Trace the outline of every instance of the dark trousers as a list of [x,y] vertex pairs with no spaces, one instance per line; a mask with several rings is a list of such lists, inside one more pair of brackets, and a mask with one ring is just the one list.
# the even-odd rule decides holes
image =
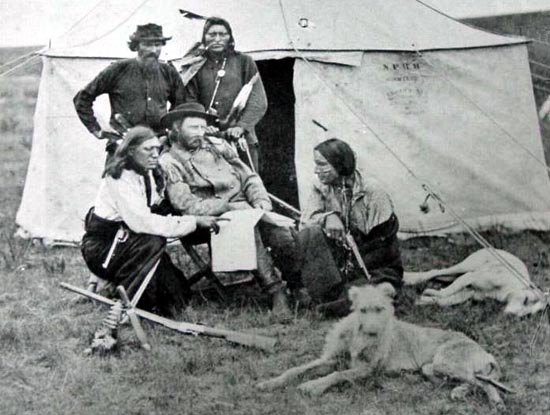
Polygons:
[[138,304],[140,308],[156,311],[163,314],[170,314],[174,308],[183,308],[190,297],[190,290],[183,272],[175,266],[165,251],[166,241],[163,237],[146,234],[137,234],[128,229],[128,238],[123,242],[119,242],[106,269],[102,266],[112,245],[115,235],[121,223],[105,220],[91,213],[86,220],[86,232],[83,238],[81,248],[83,257],[90,270],[99,277],[115,284],[124,286],[131,298],[135,293],[148,272],[152,269],[156,261],[160,258],[160,262],[154,275]]
[[[344,248],[325,236],[321,226],[309,226],[299,232],[297,237],[298,261],[301,271],[301,278],[312,299],[320,303],[333,301],[345,295],[345,288],[350,285],[360,285],[368,282],[356,262],[355,258],[351,257],[353,267],[344,271],[346,259],[350,254]],[[370,275],[372,284],[378,284],[382,282],[390,282],[397,290],[402,286],[403,269],[397,237],[398,221],[396,216],[392,215],[387,221],[375,227],[366,235],[359,231],[352,229],[351,231]]]

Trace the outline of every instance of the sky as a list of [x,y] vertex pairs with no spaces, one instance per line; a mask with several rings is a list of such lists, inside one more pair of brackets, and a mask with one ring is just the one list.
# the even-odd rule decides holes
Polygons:
[[[57,37],[67,31],[73,23],[82,17],[101,0],[84,1],[80,0],[0,0],[0,47],[15,46],[47,45],[49,39]],[[490,15],[496,12],[504,13],[520,10],[531,12],[543,9],[550,10],[550,0],[421,0],[456,18],[473,17],[483,15]],[[300,1],[298,0],[285,0],[289,1]],[[238,6],[238,0],[235,1]]]
[[9,46],[18,46],[47,45],[49,39],[54,38],[64,33],[73,23],[86,14],[99,0],[86,1],[76,0],[0,0],[0,19],[2,23],[0,27],[0,47]]

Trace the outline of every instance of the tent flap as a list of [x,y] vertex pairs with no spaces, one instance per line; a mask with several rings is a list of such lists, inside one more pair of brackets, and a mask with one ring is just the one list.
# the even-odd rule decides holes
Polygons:
[[[364,53],[363,66],[350,68],[297,61],[295,67],[296,113],[296,163],[301,204],[307,199],[307,189],[313,175],[312,150],[319,140],[333,136],[342,137],[355,149],[362,170],[382,183],[392,196],[403,232],[425,232],[453,227],[457,223],[451,209],[462,218],[478,225],[492,223],[515,228],[533,226],[533,217],[539,217],[537,228],[550,225],[550,187],[532,93],[525,46],[482,50],[429,52],[420,57],[414,54],[386,53]],[[429,212],[423,213],[420,208],[427,196],[423,183],[433,189],[448,205],[440,207],[434,198],[428,198]],[[313,123],[314,118],[331,130],[325,134]]]
[[[83,219],[88,209],[92,206],[100,181],[105,158],[104,144],[89,133],[79,120],[72,106],[72,98],[78,89],[87,83],[92,75],[100,71],[109,62],[102,60],[48,59],[43,57],[43,68],[34,120],[33,145],[21,204],[16,217],[16,223],[32,236],[56,240],[79,241],[83,233]],[[109,109],[107,100],[102,97],[94,105],[102,125],[108,125]]]

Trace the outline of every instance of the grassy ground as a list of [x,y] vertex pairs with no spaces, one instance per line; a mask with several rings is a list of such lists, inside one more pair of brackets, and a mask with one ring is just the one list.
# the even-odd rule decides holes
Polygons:
[[[486,414],[489,410],[484,394],[476,392],[468,396],[468,402],[452,402],[449,397],[452,383],[444,380],[435,386],[417,374],[404,373],[398,376],[381,375],[354,385],[343,385],[318,398],[303,397],[293,388],[271,393],[258,393],[253,388],[254,383],[317,356],[322,346],[324,335],[332,323],[309,311],[298,311],[293,322],[287,325],[275,323],[260,296],[236,296],[226,308],[214,301],[197,301],[177,318],[240,330],[249,330],[279,338],[279,345],[275,354],[237,347],[217,339],[188,337],[144,322],[153,348],[150,353],[142,352],[131,328],[122,328],[120,351],[108,357],[85,357],[82,353],[96,327],[105,316],[105,308],[88,303],[74,304],[72,295],[58,288],[61,281],[84,286],[88,273],[76,248],[49,248],[13,238],[15,215],[23,187],[32,134],[32,113],[38,82],[37,70],[17,77],[0,79],[1,188],[0,197],[0,383],[0,414],[144,414],[353,414]],[[509,414],[546,414],[550,411],[549,379],[550,361],[549,328],[547,320],[539,327],[539,317],[519,319],[500,314],[502,306],[494,302],[474,303],[450,308],[413,307],[416,290],[408,289],[401,296],[397,309],[399,316],[407,321],[463,331],[493,353],[502,366],[504,381],[518,393],[505,396]],[[451,238],[419,238],[402,243],[407,269],[416,270],[457,262],[478,247],[468,236],[459,235]],[[507,249],[525,260],[537,285],[550,288],[550,234],[529,232],[506,236],[494,231],[485,234],[495,247]]]

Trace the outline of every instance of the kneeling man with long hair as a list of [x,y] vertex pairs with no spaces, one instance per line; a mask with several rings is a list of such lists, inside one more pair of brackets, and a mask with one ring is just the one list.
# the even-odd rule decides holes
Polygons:
[[137,126],[129,130],[105,169],[102,181],[94,205],[86,217],[85,232],[82,242],[82,252],[85,262],[94,274],[117,285],[123,285],[130,296],[134,294],[146,275],[160,259],[153,277],[139,303],[139,307],[155,311],[161,314],[170,314],[173,308],[182,308],[190,297],[190,289],[182,272],[171,261],[165,250],[166,238],[179,238],[201,228],[217,230],[216,218],[204,216],[162,216],[164,180],[158,165],[158,161],[161,144],[151,129],[143,126]]

